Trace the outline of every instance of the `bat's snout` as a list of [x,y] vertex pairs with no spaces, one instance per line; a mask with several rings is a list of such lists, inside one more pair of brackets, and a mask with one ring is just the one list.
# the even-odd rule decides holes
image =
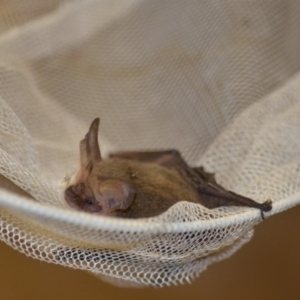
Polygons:
[[102,213],[103,209],[103,207],[99,204],[95,198],[91,193],[85,186],[84,183],[81,183],[76,185],[70,186],[65,190],[64,196],[66,201],[69,205],[71,207],[77,210],[79,210],[91,213]]

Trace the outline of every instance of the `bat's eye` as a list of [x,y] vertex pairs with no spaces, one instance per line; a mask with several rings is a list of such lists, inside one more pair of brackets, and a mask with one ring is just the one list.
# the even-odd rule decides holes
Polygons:
[[94,204],[92,200],[88,198],[85,202],[87,205],[93,205]]
[[87,212],[94,213],[102,213],[102,207],[94,198],[90,197],[87,197],[83,202],[82,209]]

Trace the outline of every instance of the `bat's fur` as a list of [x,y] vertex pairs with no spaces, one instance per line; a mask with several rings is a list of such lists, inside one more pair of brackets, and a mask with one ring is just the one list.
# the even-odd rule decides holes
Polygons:
[[259,208],[262,212],[271,210],[272,206],[269,200],[263,203],[259,203],[247,198],[226,190],[216,182],[213,174],[205,172],[202,167],[196,168],[189,167],[176,150],[153,152],[126,152],[113,154],[109,159],[102,160],[98,143],[98,137],[99,118],[93,121],[87,134],[80,144],[81,166],[79,170],[69,181],[69,185],[65,192],[65,198],[68,204],[76,209],[88,212],[127,218],[138,218],[155,216],[165,211],[176,202],[183,200],[201,204],[208,208],[213,208],[221,206],[245,206]]

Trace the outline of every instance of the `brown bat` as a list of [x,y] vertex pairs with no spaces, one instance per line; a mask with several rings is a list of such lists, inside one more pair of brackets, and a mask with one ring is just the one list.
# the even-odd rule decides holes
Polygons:
[[271,210],[273,204],[270,200],[260,203],[227,190],[217,183],[212,173],[206,173],[202,167],[190,168],[177,150],[150,152],[123,152],[110,155],[110,159],[102,159],[98,142],[99,117],[92,122],[88,132],[85,137],[80,143],[80,169],[70,178],[65,193],[65,200],[72,207],[78,210],[103,215],[110,215],[127,218],[151,217],[161,214],[176,203],[182,200],[200,204],[210,209],[222,206],[245,206],[259,209],[263,218],[263,213]]

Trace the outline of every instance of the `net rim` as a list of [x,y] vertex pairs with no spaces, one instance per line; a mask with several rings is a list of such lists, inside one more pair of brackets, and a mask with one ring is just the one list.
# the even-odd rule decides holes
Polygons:
[[[26,197],[17,195],[11,192],[6,191],[2,191],[0,195],[0,206],[11,211],[15,211],[40,217],[73,224],[82,227],[100,230],[111,231],[141,232],[146,231],[151,234],[160,232],[175,233],[202,229],[200,230],[212,229],[251,221],[255,220],[259,222],[261,219],[261,214],[259,210],[249,208],[240,213],[208,220],[202,220],[179,222],[164,222],[160,220],[153,222],[158,217],[134,219],[124,219],[107,216],[99,216],[86,213],[68,210],[64,208],[56,207],[47,204],[43,204],[30,200]],[[273,202],[273,207],[271,211],[265,214],[266,219],[272,215],[296,205],[300,202],[300,191],[288,198]],[[188,205],[199,205],[183,201],[174,205],[169,209],[176,209],[176,206],[183,202],[188,203]],[[152,222],[149,222],[150,218]]]

